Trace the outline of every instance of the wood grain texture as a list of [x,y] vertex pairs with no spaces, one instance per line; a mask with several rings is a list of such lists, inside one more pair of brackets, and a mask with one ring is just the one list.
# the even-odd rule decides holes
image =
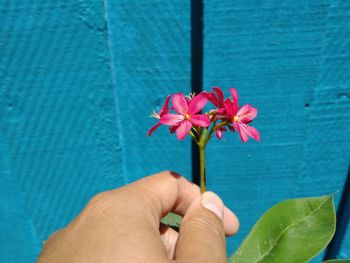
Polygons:
[[[174,137],[170,138],[166,129],[159,129],[152,138],[147,139],[147,130],[157,121],[148,117],[153,109],[158,111],[167,94],[181,91],[188,93],[190,89],[190,16],[189,3],[170,3],[166,1],[153,1],[145,4],[138,1],[120,1],[81,0],[77,1],[6,1],[0,5],[0,49],[0,119],[1,137],[4,142],[1,146],[3,164],[11,168],[11,174],[5,167],[0,167],[0,171],[6,175],[1,178],[0,190],[4,192],[1,199],[1,214],[7,214],[1,220],[4,226],[1,244],[5,244],[0,254],[0,262],[8,262],[18,238],[23,238],[23,248],[11,262],[31,262],[40,250],[41,243],[54,231],[68,223],[95,193],[122,185],[151,173],[166,169],[176,170],[187,176],[191,175],[191,157],[189,140],[179,143]],[[15,239],[16,232],[11,227],[15,216],[24,234]],[[17,201],[14,192],[19,194]]]
[[[350,135],[350,52],[350,1],[331,1],[326,24],[321,64],[322,72],[319,77],[318,100],[318,120],[323,111],[332,112],[331,117],[327,114],[323,114],[325,118],[323,122],[325,126],[334,127],[331,131],[325,147],[322,147],[322,143],[319,135],[316,144],[315,151],[319,153],[319,157],[324,156],[328,157],[320,159],[325,163],[323,171],[320,167],[313,169],[316,173],[322,172],[336,180],[341,185],[342,181],[339,174],[346,175],[346,171],[350,158]],[[347,232],[343,241],[339,255],[339,258],[350,258],[350,222],[348,222]],[[322,129],[320,121],[319,123],[315,117],[314,124],[316,129]],[[326,177],[322,183],[327,184]],[[313,135],[313,139],[317,136]],[[310,167],[316,167],[315,165]]]
[[167,95],[177,92],[190,93],[190,8],[189,3],[182,1],[139,1],[135,0],[111,1],[106,2],[110,49],[112,60],[113,75],[116,89],[116,97],[117,113],[120,117],[120,134],[123,151],[124,172],[127,182],[133,181],[146,175],[167,169],[174,170],[190,178],[191,174],[191,161],[190,142],[189,138],[182,142],[178,141],[174,135],[170,135],[167,127],[161,127],[148,139],[147,130],[158,121],[149,117],[153,110],[158,112]]
[[[147,130],[155,123],[155,119],[147,118],[153,109],[157,111],[169,93],[190,91],[190,1],[85,0],[69,1],[52,1],[6,0],[0,4],[0,227],[0,262],[32,262],[40,249],[41,244],[52,232],[68,223],[95,193],[119,186],[160,170],[171,169],[179,172],[187,177],[191,175],[191,150],[189,137],[181,143],[163,127],[147,139]],[[349,37],[350,2],[340,0],[302,1],[213,0],[204,2],[204,89],[216,84],[227,90],[233,85],[239,90],[241,104],[250,103],[259,108],[258,118],[253,124],[262,134],[262,143],[250,142],[243,146],[235,134],[225,134],[222,142],[211,142],[208,147],[208,187],[221,195],[229,207],[236,211],[241,221],[241,230],[235,238],[228,240],[229,253],[234,250],[260,215],[272,205],[287,198],[341,192],[349,160],[350,140]],[[350,257],[350,229],[339,256]]]
[[[9,226],[1,236],[1,243],[6,245],[8,252],[0,253],[0,262],[17,262],[5,260],[17,246],[17,258],[24,258],[40,251],[38,245],[56,230],[65,225],[78,213],[93,194],[125,183],[122,172],[122,157],[115,111],[114,92],[110,68],[104,7],[102,1],[78,1],[5,1],[0,4],[0,51],[0,129],[6,148],[0,147],[6,157],[5,161],[11,172],[5,179],[1,176],[0,193],[9,185],[2,182],[8,177],[10,181],[14,197],[19,199],[13,203],[13,208],[5,210],[7,216],[0,223]],[[18,250],[18,244],[7,239],[18,226],[13,226],[18,215],[23,223],[21,227],[25,233],[35,232],[37,239]]]
[[[0,191],[0,218],[1,222],[0,227],[1,234],[0,243],[0,255],[1,262],[17,262],[19,263],[34,262],[36,257],[40,250],[41,245],[35,228],[32,220],[26,210],[26,200],[25,196],[19,187],[18,181],[11,168],[7,146],[1,133],[0,134],[0,176],[1,180]],[[19,246],[22,250],[19,254],[18,250]]]
[[350,143],[349,133],[350,129],[349,70],[350,64],[349,59],[347,30],[349,7],[341,1],[234,1],[205,1],[204,64],[204,87],[207,89],[216,84],[227,90],[233,85],[238,89],[240,96],[240,104],[250,103],[259,109],[258,119],[252,123],[262,134],[262,143],[250,141],[244,146],[239,140],[237,134],[225,134],[223,143],[214,142],[209,145],[208,178],[209,188],[219,193],[230,207],[236,211],[241,221],[241,229],[237,237],[228,241],[229,251],[234,250],[261,214],[274,204],[287,198],[335,193],[341,190],[346,174],[349,157]]

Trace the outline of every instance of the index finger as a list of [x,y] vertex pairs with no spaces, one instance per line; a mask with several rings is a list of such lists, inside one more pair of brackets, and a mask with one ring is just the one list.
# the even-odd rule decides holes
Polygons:
[[[135,195],[140,196],[147,205],[143,207],[145,209],[144,213],[147,213],[154,218],[154,222],[157,226],[161,218],[171,212],[184,216],[189,207],[196,198],[201,195],[199,187],[177,173],[172,171],[164,171],[157,174],[146,177],[127,186],[128,191],[133,191]],[[226,235],[232,235],[237,232],[239,225],[238,220],[234,213],[225,206],[224,211],[224,217],[223,222]]]
[[157,174],[145,177],[127,186],[130,191],[136,191],[150,207],[146,207],[147,210],[157,217],[156,220],[159,224],[160,219],[166,215],[171,211],[182,216],[184,215],[194,199],[201,194],[198,186],[190,182],[185,178],[173,171],[164,171]]

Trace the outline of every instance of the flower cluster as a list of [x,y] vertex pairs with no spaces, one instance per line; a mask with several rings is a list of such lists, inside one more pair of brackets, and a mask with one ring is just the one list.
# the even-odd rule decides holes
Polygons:
[[[260,141],[260,133],[253,127],[248,125],[257,115],[257,109],[248,104],[241,107],[238,104],[238,92],[233,88],[230,89],[231,97],[225,99],[222,89],[213,86],[213,92],[202,92],[197,95],[191,95],[186,97],[181,93],[167,96],[166,100],[160,111],[151,115],[158,119],[158,123],[151,128],[148,133],[149,137],[160,125],[168,125],[171,133],[175,132],[178,139],[181,140],[188,134],[198,143],[206,144],[215,132],[218,139],[222,139],[223,133],[227,131],[238,132],[242,141],[246,142],[250,137],[256,140]],[[209,101],[215,107],[202,115],[201,111]],[[173,106],[170,109],[170,98]]]

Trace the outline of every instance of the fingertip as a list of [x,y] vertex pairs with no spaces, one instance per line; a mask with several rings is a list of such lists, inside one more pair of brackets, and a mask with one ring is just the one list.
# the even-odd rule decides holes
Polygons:
[[224,220],[223,218],[224,228],[225,233],[227,236],[231,236],[234,235],[239,229],[239,225],[240,227],[239,221],[237,217],[230,209],[225,206],[224,209]]
[[231,236],[235,234],[238,230],[239,228],[239,221],[237,217],[229,208],[225,206],[219,196],[212,192],[209,191],[202,194],[202,199],[201,201],[202,205],[213,212],[222,220],[226,236]]
[[215,214],[222,220],[224,219],[224,206],[223,202],[215,193],[208,191],[202,194],[201,203],[203,206]]
[[222,220],[224,229],[226,236],[231,236],[235,234],[238,230],[239,228],[239,221],[237,217],[229,208],[225,206],[219,196],[212,192],[209,191],[202,194],[202,199],[201,201],[202,205],[213,212]]
[[185,215],[180,227],[179,237],[176,248],[175,258],[183,262],[193,262],[194,258],[197,262],[226,262],[226,246],[225,235],[223,226],[224,210],[224,206],[222,201],[214,192],[206,192],[195,198]]

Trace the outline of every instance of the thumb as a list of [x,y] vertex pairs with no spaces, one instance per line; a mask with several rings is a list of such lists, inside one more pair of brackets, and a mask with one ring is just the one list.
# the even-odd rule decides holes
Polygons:
[[212,192],[205,192],[194,200],[185,215],[181,224],[178,241],[177,242],[175,254],[175,259],[183,262],[214,263],[226,263],[226,242],[223,224],[224,212],[224,205],[221,199],[217,195]]

